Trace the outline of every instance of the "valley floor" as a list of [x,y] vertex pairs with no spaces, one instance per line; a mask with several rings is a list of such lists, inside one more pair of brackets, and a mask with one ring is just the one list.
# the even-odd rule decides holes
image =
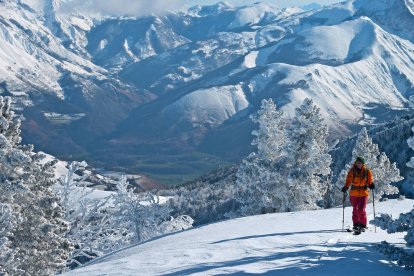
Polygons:
[[[241,218],[212,224],[155,239],[101,258],[82,268],[70,272],[64,275],[214,275],[244,275],[248,274],[269,275],[396,275],[412,275],[412,271],[408,272],[397,266],[375,250],[374,245],[384,240],[396,244],[404,244],[404,233],[388,234],[377,227],[375,234],[374,226],[370,225],[368,231],[358,236],[354,236],[350,233],[342,231],[342,207],[324,210],[272,214]],[[414,201],[406,199],[402,201],[392,200],[376,204],[376,213],[391,213],[395,219],[402,212],[407,212],[413,208]],[[345,209],[345,226],[351,225],[351,206]],[[369,204],[367,211],[369,220],[373,218],[372,204]]]

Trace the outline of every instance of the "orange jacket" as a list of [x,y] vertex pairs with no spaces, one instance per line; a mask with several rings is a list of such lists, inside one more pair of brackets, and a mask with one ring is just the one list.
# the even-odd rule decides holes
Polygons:
[[354,165],[350,170],[347,175],[345,186],[348,188],[351,186],[350,192],[350,196],[360,197],[369,196],[369,187],[367,187],[373,183],[373,179],[371,170],[370,170],[363,165],[360,171],[358,169],[356,165],[354,163]]

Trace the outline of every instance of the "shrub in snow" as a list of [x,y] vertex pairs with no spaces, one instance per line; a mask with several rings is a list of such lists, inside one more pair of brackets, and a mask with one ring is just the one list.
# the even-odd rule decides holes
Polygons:
[[14,112],[10,111],[11,99],[0,97],[0,197],[2,203],[0,213],[1,218],[0,225],[0,236],[2,251],[0,256],[1,266],[1,272],[5,274],[22,274],[35,275],[41,271],[45,274],[52,274],[64,267],[70,250],[70,244],[65,237],[67,230],[67,224],[62,220],[63,214],[59,199],[51,192],[51,187],[54,183],[53,163],[43,161],[44,156],[33,152],[33,147],[21,145],[20,128],[20,121],[13,118]]
[[190,216],[186,215],[181,215],[176,218],[170,217],[170,220],[164,222],[159,226],[159,230],[161,234],[166,234],[188,229],[192,227],[194,221]]
[[[385,230],[389,233],[402,232],[408,232],[404,238],[408,246],[414,246],[414,209],[409,212],[404,214],[400,214],[398,219],[394,220],[387,214],[381,214],[381,216],[374,219],[374,224],[380,227]],[[401,266],[408,270],[414,270],[414,253],[412,249],[402,247],[398,247],[390,244],[384,241],[376,247],[380,250],[379,251],[388,256],[391,260],[396,261]]]
[[136,193],[131,189],[128,188],[128,183],[126,177],[122,177],[117,186],[117,193],[113,196],[114,210],[113,216],[115,224],[121,226],[124,231],[124,235],[123,239],[130,244],[135,244],[158,235],[160,234],[159,226],[163,223],[169,220],[171,211],[167,204],[160,204],[158,197],[149,192],[141,193]]
[[395,261],[396,261],[398,265],[403,267],[407,270],[414,270],[414,253],[409,253],[406,249],[392,245],[385,241],[383,241],[378,245],[376,245],[377,250],[387,256],[390,260]]

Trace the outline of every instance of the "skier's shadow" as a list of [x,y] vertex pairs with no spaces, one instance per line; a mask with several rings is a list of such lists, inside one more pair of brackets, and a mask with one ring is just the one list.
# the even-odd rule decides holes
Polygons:
[[245,240],[250,239],[261,238],[279,236],[299,235],[302,234],[316,234],[321,233],[319,234],[327,233],[331,233],[346,232],[346,230],[338,229],[334,229],[330,230],[321,230],[309,231],[293,232],[277,233],[273,233],[261,235],[256,235],[240,237],[229,239],[222,240],[211,243],[212,244],[218,244],[227,242],[232,241]]

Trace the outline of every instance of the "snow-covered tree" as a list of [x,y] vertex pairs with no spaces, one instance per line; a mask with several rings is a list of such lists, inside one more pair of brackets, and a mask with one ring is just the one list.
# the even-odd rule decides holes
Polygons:
[[67,173],[57,180],[60,185],[57,189],[57,195],[61,198],[62,206],[65,210],[65,218],[68,223],[73,223],[76,219],[80,212],[84,211],[84,209],[87,209],[83,202],[87,200],[87,195],[93,191],[91,189],[87,190],[85,185],[79,188],[78,184],[83,180],[86,179],[87,175],[81,177],[75,172],[86,167],[88,163],[84,162],[78,162],[74,161],[69,164],[67,169]]
[[260,109],[256,115],[251,117],[252,121],[258,124],[258,129],[252,132],[255,137],[251,145],[257,146],[257,152],[253,152],[246,158],[242,162],[237,173],[237,186],[241,189],[237,199],[242,205],[242,214],[256,214],[262,211],[262,209],[273,209],[280,210],[284,204],[278,199],[278,195],[283,195],[283,186],[280,185],[282,179],[278,174],[278,164],[283,156],[285,140],[284,126],[282,123],[282,113],[278,111],[273,101],[264,99]]
[[[1,264],[1,271],[6,274],[27,274],[31,275],[38,274],[40,270],[45,274],[52,274],[65,266],[71,244],[64,237],[67,230],[67,225],[62,219],[62,211],[58,199],[51,190],[54,180],[53,163],[44,161],[45,156],[33,152],[33,147],[21,145],[20,128],[20,121],[14,118],[14,113],[10,110],[11,104],[11,99],[0,97],[0,197],[3,208],[2,212],[3,222],[1,228],[5,227],[1,234],[2,246],[6,246],[4,253],[10,249],[12,253],[6,253],[14,260]],[[7,217],[11,219],[12,223],[8,223]],[[2,263],[5,256],[1,255]]]
[[61,197],[65,213],[65,219],[69,222],[70,230],[67,235],[75,247],[70,256],[68,267],[72,269],[93,259],[116,250],[145,240],[155,236],[182,230],[192,227],[193,221],[191,217],[183,215],[176,218],[169,216],[170,209],[167,204],[160,204],[159,198],[149,193],[142,193],[138,194],[128,187],[127,177],[122,177],[117,186],[117,191],[105,197],[97,197],[93,195],[94,190],[87,187],[83,181],[88,175],[79,176],[76,172],[88,165],[84,162],[72,162],[68,167],[67,173],[59,181],[60,185],[57,190],[57,194]]
[[108,252],[119,247],[114,241],[116,235],[120,240],[122,235],[105,226],[110,225],[109,221],[111,216],[107,210],[110,195],[103,198],[95,198],[91,196],[94,191],[81,182],[89,175],[80,176],[76,173],[78,170],[83,169],[87,166],[86,162],[73,162],[68,165],[68,173],[59,179],[59,185],[56,193],[61,199],[65,214],[65,219],[69,225],[69,230],[66,237],[74,244],[74,249],[71,253],[68,263],[68,268],[74,268]]
[[124,239],[127,243],[132,244],[138,243],[145,240],[158,235],[160,233],[159,226],[164,222],[170,219],[170,211],[168,205],[160,204],[158,197],[149,192],[141,193],[135,193],[132,189],[128,187],[128,180],[123,176],[117,185],[117,192],[113,195],[114,211],[114,224],[121,226],[124,230]]
[[400,175],[400,172],[395,163],[392,164],[384,152],[380,152],[377,144],[373,143],[372,138],[368,134],[367,129],[363,128],[358,135],[356,141],[352,154],[352,158],[340,175],[338,179],[338,187],[342,187],[344,185],[347,173],[353,166],[354,162],[358,156],[364,157],[366,167],[372,170],[374,184],[376,185],[375,192],[375,200],[378,201],[385,195],[398,194],[398,188],[389,184],[399,181],[403,179]]
[[12,271],[13,271],[14,251],[10,247],[11,242],[10,239],[12,236],[11,230],[13,229],[14,220],[12,212],[10,206],[6,204],[0,203],[0,274],[3,275]]
[[282,123],[281,112],[277,110],[272,100],[263,100],[261,109],[253,120],[259,124],[259,129],[253,132],[255,138],[252,145],[257,145],[258,151],[250,154],[242,163],[237,174],[237,183],[243,190],[239,199],[244,206],[244,214],[251,214],[258,213],[262,207],[266,209],[270,208],[279,212],[298,210],[312,209],[322,206],[327,187],[327,181],[331,172],[330,167],[332,160],[328,153],[329,149],[326,139],[328,135],[328,127],[324,122],[319,108],[309,99],[305,99],[304,103],[296,110],[296,116],[288,127]]
[[373,171],[374,181],[378,188],[375,194],[376,200],[380,200],[384,195],[394,195],[399,193],[398,187],[391,185],[391,183],[396,183],[404,178],[400,175],[400,171],[397,166],[395,162],[392,163],[384,152],[381,152],[377,160],[377,165]]
[[288,172],[287,180],[290,193],[290,210],[297,210],[314,209],[321,205],[327,189],[326,181],[331,172],[330,167],[332,159],[328,152],[329,148],[326,140],[328,136],[328,126],[326,125],[318,107],[314,103],[311,99],[306,98],[301,106],[296,109],[296,115],[288,130],[288,141],[286,149],[287,157],[285,161],[285,165]]
[[276,106],[272,99],[264,99],[262,101],[260,110],[254,115],[250,117],[254,123],[258,124],[259,128],[253,131],[251,135],[255,136],[251,144],[257,147],[257,154],[258,158],[263,159],[271,160],[271,161],[279,159],[284,153],[285,133],[285,127],[282,123],[282,117],[283,113],[280,111],[278,111]]
[[65,266],[71,247],[69,242],[65,237],[68,228],[66,223],[63,219],[63,212],[58,199],[51,189],[55,182],[54,177],[53,163],[49,162],[43,163],[44,156],[37,154],[32,154],[31,158],[30,169],[26,171],[27,175],[25,182],[29,189],[28,193],[18,194],[15,197],[21,206],[20,213],[22,216],[22,222],[17,224],[13,232],[14,240],[13,245],[18,248],[16,256],[22,262],[19,268],[32,275],[42,271],[46,274],[52,274]]
[[10,110],[11,102],[10,98],[6,98],[0,97],[0,200],[1,204],[0,215],[0,264],[0,274],[13,274],[18,272],[18,264],[14,259],[16,252],[11,246],[13,235],[12,231],[16,225],[16,221],[21,219],[19,205],[14,200],[15,193],[24,192],[27,190],[19,178],[19,174],[12,161],[19,159],[23,154],[20,149],[16,146],[21,141],[19,138],[19,122],[13,119],[13,114]]
[[221,168],[194,181],[178,187],[160,191],[160,195],[164,196],[168,198],[168,203],[173,211],[171,215],[178,216],[184,214],[191,216],[195,220],[195,224],[200,225],[217,221],[240,215],[235,211],[240,209],[240,205],[236,201],[236,195],[240,187],[236,185],[236,174],[239,167],[233,166],[226,168]]
[[369,168],[376,164],[377,163],[377,159],[380,154],[380,152],[377,144],[373,143],[372,139],[368,134],[367,129],[364,127],[360,132],[357,137],[355,145],[352,152],[352,163],[359,156],[363,157],[365,160],[366,164]]

